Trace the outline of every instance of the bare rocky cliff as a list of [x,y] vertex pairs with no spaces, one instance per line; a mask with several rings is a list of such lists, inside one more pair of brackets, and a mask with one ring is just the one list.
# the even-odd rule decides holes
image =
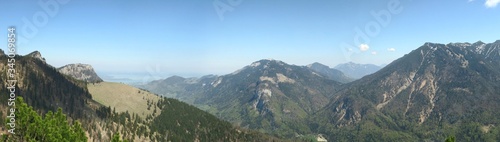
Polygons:
[[70,76],[78,80],[80,80],[92,83],[101,82],[103,81],[97,74],[94,70],[92,66],[87,64],[83,64],[77,63],[79,64],[69,64],[62,67],[58,68],[58,71],[63,74]]

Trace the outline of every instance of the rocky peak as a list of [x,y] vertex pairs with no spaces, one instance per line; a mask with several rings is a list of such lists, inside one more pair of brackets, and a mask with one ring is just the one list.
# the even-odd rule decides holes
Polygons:
[[41,61],[45,62],[46,61],[45,58],[44,59],[39,51],[35,51],[30,53],[26,56],[32,57]]
[[481,41],[478,41],[474,43],[473,42],[472,46],[477,46],[485,44],[485,43]]
[[[287,64],[279,60],[271,59],[264,59],[262,60],[256,61],[262,65],[273,65],[271,64],[278,65],[287,65]],[[256,63],[255,61],[254,63]]]
[[418,49],[422,49],[422,53],[427,52],[427,48],[437,52],[431,52],[429,53],[436,54],[442,54],[451,56],[455,57],[456,56],[464,57],[462,56],[469,56],[469,54],[474,54],[480,56],[481,56],[485,59],[500,59],[500,43],[498,40],[494,43],[485,43],[481,41],[476,42],[472,44],[467,42],[461,43],[451,43],[444,45],[446,44],[431,43],[427,43],[422,46],[424,48],[420,48]]
[[258,72],[262,73],[263,75],[267,75],[268,73],[279,72],[290,71],[292,67],[296,67],[288,64],[278,60],[270,59],[264,59],[262,60],[256,61],[249,65],[230,74],[232,75],[236,75],[242,73],[255,73],[255,71]]
[[289,65],[281,61],[272,59],[261,59],[263,60],[256,61],[251,64],[240,69],[230,74],[232,75],[236,75],[242,72],[246,72],[247,71],[256,69],[259,70],[264,70],[275,69],[281,67],[287,66]]
[[3,56],[5,56],[5,52],[1,49],[0,50],[0,57]]
[[471,46],[471,44],[466,42],[464,43],[450,43],[446,46],[455,46],[463,48],[465,48],[469,46]]
[[101,82],[103,81],[95,72],[92,66],[87,64],[82,64],[79,63],[75,64],[69,64],[62,67],[58,68],[58,71],[63,74],[70,76],[76,79],[88,82],[93,82],[91,83],[97,82]]
[[446,44],[439,43],[427,42],[422,46],[432,47],[445,45]]

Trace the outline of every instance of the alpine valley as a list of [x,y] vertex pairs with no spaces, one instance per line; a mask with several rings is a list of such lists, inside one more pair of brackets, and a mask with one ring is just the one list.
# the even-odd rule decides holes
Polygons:
[[[260,60],[230,74],[220,76],[209,75],[198,78],[185,78],[176,76],[154,81],[139,87],[164,96],[181,100],[208,112],[237,126],[275,135],[282,138],[292,138],[324,135],[328,141],[443,141],[450,136],[462,141],[500,141],[500,105],[500,40],[493,43],[451,43],[447,44],[427,43],[380,69],[360,71],[361,76],[346,75],[340,71],[318,63],[302,66],[292,65],[276,60]],[[335,68],[346,70],[352,62]],[[361,78],[356,80],[351,78]]]

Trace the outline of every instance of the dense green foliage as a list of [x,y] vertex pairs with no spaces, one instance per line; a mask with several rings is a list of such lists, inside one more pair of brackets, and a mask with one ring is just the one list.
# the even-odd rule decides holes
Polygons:
[[243,130],[239,130],[235,128],[228,122],[220,120],[216,117],[195,107],[174,99],[163,98],[158,104],[162,108],[160,115],[153,119],[150,128],[154,131],[160,134],[156,140],[173,141],[277,141],[279,140],[259,133]]
[[58,109],[58,111],[54,113],[50,111],[43,117],[39,115],[34,111],[32,107],[27,105],[21,96],[16,99],[16,109],[15,134],[8,135],[3,141],[18,141],[22,142],[26,141],[49,142],[56,142],[60,141],[63,142],[67,141],[76,142],[86,142],[87,138],[83,129],[81,125],[78,121],[74,121],[72,125],[67,121],[66,115],[62,113],[62,109]]
[[444,141],[447,142],[455,142],[455,137],[451,136],[449,137]]

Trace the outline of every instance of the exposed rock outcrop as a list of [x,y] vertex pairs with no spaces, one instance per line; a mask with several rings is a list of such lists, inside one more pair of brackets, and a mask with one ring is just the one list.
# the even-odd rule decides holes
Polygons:
[[58,71],[63,74],[68,75],[76,79],[84,81],[93,83],[97,82],[101,82],[103,81],[96,73],[91,65],[86,64],[82,64],[78,63],[79,64],[69,64],[62,67],[58,68]]

